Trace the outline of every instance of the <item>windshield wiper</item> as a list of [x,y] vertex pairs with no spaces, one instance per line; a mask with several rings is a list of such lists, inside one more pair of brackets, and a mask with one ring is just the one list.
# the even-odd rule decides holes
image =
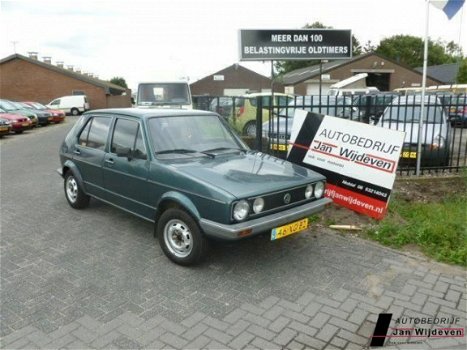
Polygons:
[[178,154],[183,154],[200,153],[210,157],[214,157],[214,156],[210,154],[203,151],[199,151],[190,149],[170,149],[166,150],[160,151],[155,152],[156,155],[167,154],[175,153]]
[[202,152],[202,153],[209,154],[213,156],[215,156],[211,153],[215,152],[224,151],[233,151],[237,152],[238,151],[242,152],[246,152],[246,150],[241,148],[227,147],[219,147],[217,148],[210,149],[203,151]]

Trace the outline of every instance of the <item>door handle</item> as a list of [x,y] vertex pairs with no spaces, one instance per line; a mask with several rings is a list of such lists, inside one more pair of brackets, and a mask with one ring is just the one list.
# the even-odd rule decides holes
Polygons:
[[80,155],[81,153],[79,149],[75,149],[74,152],[74,154]]
[[106,163],[110,165],[113,165],[114,164],[114,160],[110,158],[111,159],[106,159],[105,162]]

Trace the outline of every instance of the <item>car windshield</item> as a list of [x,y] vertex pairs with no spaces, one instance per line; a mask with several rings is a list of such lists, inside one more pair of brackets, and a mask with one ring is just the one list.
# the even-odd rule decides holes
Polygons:
[[146,106],[169,105],[187,105],[191,104],[191,99],[187,83],[146,83],[144,84],[140,84],[138,90],[138,105]]
[[3,100],[1,101],[0,102],[0,106],[3,110],[8,111],[13,111],[18,109],[18,108],[14,106],[11,102]]
[[41,110],[43,110],[47,109],[47,107],[41,104],[36,102],[33,102],[29,104],[33,106],[33,108]]
[[189,155],[193,156],[197,153],[218,152],[224,153],[230,150],[236,151],[246,149],[244,145],[238,140],[237,140],[228,127],[215,115],[201,115],[193,116],[182,116],[156,117],[149,119],[149,130],[150,138],[156,154],[164,154],[168,155],[179,154]]
[[[395,104],[387,107],[382,117],[382,122],[399,122],[406,123],[419,122],[421,114],[421,105],[408,106]],[[439,124],[443,122],[443,114],[442,110],[439,106],[429,105],[425,105],[425,123]]]
[[11,101],[11,103],[16,109],[21,110],[26,108],[22,105],[23,104],[17,102]]

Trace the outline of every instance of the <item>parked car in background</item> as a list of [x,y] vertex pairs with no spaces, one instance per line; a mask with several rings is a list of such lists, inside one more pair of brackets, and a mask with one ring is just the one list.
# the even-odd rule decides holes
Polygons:
[[361,113],[362,122],[370,124],[370,123],[375,124],[379,119],[388,105],[392,103],[392,101],[400,96],[400,94],[392,92],[380,92],[376,93],[372,93],[363,95],[353,95],[353,105],[359,109]]
[[154,223],[161,247],[166,256],[177,264],[191,265],[202,259],[206,251],[208,238],[234,241],[269,231],[272,241],[308,228],[310,215],[320,212],[331,200],[324,197],[325,177],[298,165],[277,159],[249,149],[231,129],[223,118],[212,112],[190,110],[144,109],[123,109],[96,110],[83,115],[66,137],[60,149],[61,167],[59,171],[63,177],[65,197],[71,206],[78,209],[86,207],[90,197],[95,197]]
[[360,112],[358,108],[352,105],[352,97],[343,97],[321,96],[321,100],[319,96],[299,96],[290,101],[288,106],[279,110],[277,114],[270,120],[264,123],[262,127],[263,138],[269,140],[270,150],[281,151],[287,151],[288,147],[288,141],[290,138],[294,115],[296,110],[304,110],[312,112],[351,120],[360,121]]
[[210,102],[209,105],[208,110],[214,112],[215,112],[224,117],[228,119],[233,117],[233,106],[235,102],[236,97],[220,96],[218,97],[213,97]]
[[271,103],[276,109],[279,106],[287,106],[294,98],[294,96],[282,93],[274,93],[274,100],[273,102],[271,93],[251,93],[235,98],[235,112],[231,119],[229,120],[234,129],[243,135],[248,136],[256,136],[256,126],[257,108],[258,98],[261,98],[262,106],[262,121],[265,122],[269,120]]
[[72,95],[70,96],[65,96],[55,99],[45,106],[48,108],[61,110],[67,114],[72,114],[70,115],[76,116],[90,109],[90,106],[86,95]]
[[0,108],[0,118],[8,120],[10,124],[11,128],[10,130],[18,134],[22,133],[26,130],[28,130],[32,128],[32,124],[31,120],[27,117],[22,115],[9,113],[4,110]]
[[45,126],[52,122],[52,117],[51,113],[41,110],[34,108],[28,104],[20,102],[13,102],[13,104],[24,109],[32,112],[36,115],[38,120],[38,124],[42,126]]
[[59,123],[65,120],[65,114],[63,111],[55,109],[50,109],[48,108],[44,105],[40,103],[36,102],[22,102],[34,108],[35,109],[50,113],[52,118],[51,122],[55,123]]
[[31,127],[36,127],[38,124],[38,118],[36,114],[29,110],[28,110],[21,106],[16,105],[15,102],[8,100],[0,99],[0,108],[9,113],[13,114],[17,114],[21,116],[25,116],[31,120]]
[[451,126],[467,127],[467,95],[460,95],[454,97],[450,99],[448,108],[449,120]]
[[0,137],[4,136],[9,134],[11,130],[11,125],[9,120],[1,117],[1,111],[0,114]]
[[417,157],[421,156],[421,164],[424,166],[445,166],[449,164],[450,127],[445,110],[442,106],[440,100],[435,96],[425,96],[424,105],[424,119],[421,142],[422,148],[422,155],[418,154],[418,144],[419,124],[422,116],[421,113],[422,100],[420,95],[407,95],[394,100],[386,109],[376,125],[382,127],[405,132],[405,136],[404,143],[399,164],[403,166],[406,165],[415,165]]

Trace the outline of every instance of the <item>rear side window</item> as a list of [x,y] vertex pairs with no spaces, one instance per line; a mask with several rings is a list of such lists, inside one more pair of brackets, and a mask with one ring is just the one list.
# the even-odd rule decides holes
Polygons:
[[88,121],[85,127],[82,131],[79,137],[79,141],[78,141],[80,145],[101,150],[104,150],[108,134],[111,118],[105,117],[91,117]]

